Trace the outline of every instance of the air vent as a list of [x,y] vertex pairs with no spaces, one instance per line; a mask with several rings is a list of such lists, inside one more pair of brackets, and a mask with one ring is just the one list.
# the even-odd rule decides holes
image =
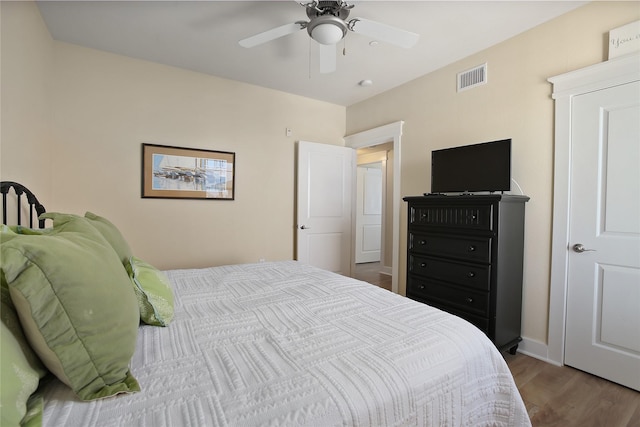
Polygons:
[[472,88],[481,85],[485,84],[487,81],[487,63],[481,65],[457,74],[457,90],[458,92]]

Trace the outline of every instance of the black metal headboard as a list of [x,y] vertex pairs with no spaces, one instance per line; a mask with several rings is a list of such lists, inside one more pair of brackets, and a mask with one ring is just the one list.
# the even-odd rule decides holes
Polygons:
[[17,225],[22,225],[22,214],[23,210],[22,195],[25,194],[29,215],[29,228],[33,228],[34,219],[38,221],[38,228],[45,228],[45,220],[38,220],[39,215],[46,212],[45,208],[31,191],[24,186],[18,183],[10,181],[2,181],[0,184],[0,192],[2,195],[2,216],[3,224],[7,225],[7,195],[12,187],[17,198],[15,205],[17,209]]

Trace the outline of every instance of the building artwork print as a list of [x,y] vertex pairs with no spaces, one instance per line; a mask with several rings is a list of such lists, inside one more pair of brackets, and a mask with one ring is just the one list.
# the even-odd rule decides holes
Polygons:
[[142,144],[142,198],[149,198],[220,199],[234,200],[235,153],[229,152],[167,146],[151,144]]

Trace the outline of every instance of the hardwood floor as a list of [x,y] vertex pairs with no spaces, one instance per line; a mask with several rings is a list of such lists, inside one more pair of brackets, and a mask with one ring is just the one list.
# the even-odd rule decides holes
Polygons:
[[354,278],[370,283],[388,290],[391,290],[392,282],[392,277],[389,275],[379,273],[381,267],[379,262],[374,262],[370,263],[366,263],[356,264],[355,273]]
[[503,353],[524,401],[534,427],[552,426],[573,427],[640,427],[640,393],[630,389],[567,366],[559,367],[519,353],[515,355]]

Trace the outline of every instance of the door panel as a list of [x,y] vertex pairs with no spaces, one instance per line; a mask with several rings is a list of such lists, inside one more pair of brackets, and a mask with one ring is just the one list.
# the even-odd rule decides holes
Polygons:
[[378,167],[360,166],[357,167],[356,223],[355,258],[355,263],[363,263],[380,261],[381,248],[382,216],[382,170],[380,165]]
[[[604,180],[605,202],[601,207],[604,220],[604,232],[623,233],[631,236],[640,234],[640,193],[638,189],[638,183],[640,183],[640,170],[638,166],[640,155],[640,144],[636,138],[635,142],[631,131],[635,129],[637,138],[640,118],[640,111],[637,105],[623,105],[616,108],[605,109],[602,113],[602,118],[608,129],[603,148],[606,153],[606,176]],[[640,97],[640,93],[636,92],[636,97]]]
[[381,225],[363,225],[362,249],[362,253],[372,255],[371,261],[365,261],[368,262],[380,261],[380,249]]
[[300,141],[298,145],[297,204],[297,260],[328,270],[345,275],[350,275],[351,255],[351,177],[354,160],[353,149],[344,147]]
[[336,272],[342,272],[342,259],[344,255],[341,250],[335,250],[341,247],[343,237],[342,233],[313,233],[307,232],[306,246],[308,249],[307,257],[310,264],[323,269]]
[[599,265],[598,292],[602,294],[599,297],[602,302],[600,305],[601,311],[598,316],[601,320],[600,337],[596,337],[596,342],[612,351],[627,351],[640,355],[640,305],[640,273],[638,269],[622,267],[611,265]]
[[[572,100],[571,152],[572,160],[569,240],[570,244],[566,330],[565,363],[640,391],[640,111],[640,82],[635,82],[577,96]],[[577,244],[583,245],[584,251],[572,249]]]

